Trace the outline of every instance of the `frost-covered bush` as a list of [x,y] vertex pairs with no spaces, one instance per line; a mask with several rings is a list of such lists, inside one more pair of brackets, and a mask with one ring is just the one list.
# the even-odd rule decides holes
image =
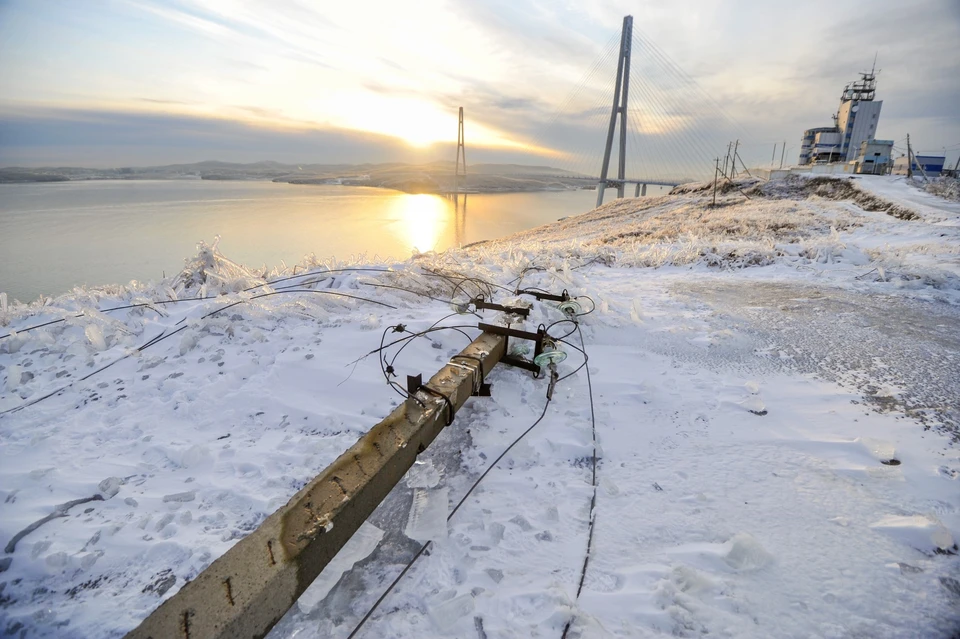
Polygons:
[[949,177],[938,177],[927,183],[924,187],[927,192],[951,201],[960,202],[960,179]]

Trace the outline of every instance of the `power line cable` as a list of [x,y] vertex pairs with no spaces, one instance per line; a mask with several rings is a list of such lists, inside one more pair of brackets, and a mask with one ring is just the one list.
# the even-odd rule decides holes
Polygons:
[[[448,523],[482,481],[513,447],[520,441],[542,421],[551,402],[551,398],[547,397],[542,413],[534,422],[515,439],[505,449],[487,468],[472,485],[446,518]],[[355,637],[372,615],[419,558],[431,545],[429,539],[418,551],[399,574],[375,602],[350,633],[347,639]]]

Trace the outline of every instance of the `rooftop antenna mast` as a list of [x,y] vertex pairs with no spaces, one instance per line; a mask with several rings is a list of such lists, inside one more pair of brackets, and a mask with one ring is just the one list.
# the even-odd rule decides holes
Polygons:
[[618,113],[620,117],[619,156],[617,186],[618,198],[624,198],[627,121],[629,84],[633,17],[628,15],[624,17],[623,22],[619,57],[613,103],[609,125],[601,172],[597,188],[597,208],[603,203],[604,191],[608,184],[607,179],[611,154]]

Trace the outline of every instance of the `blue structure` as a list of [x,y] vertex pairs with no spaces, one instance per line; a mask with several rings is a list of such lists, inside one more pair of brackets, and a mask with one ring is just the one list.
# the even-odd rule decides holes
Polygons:
[[945,161],[945,156],[923,155],[919,155],[915,154],[914,170],[918,170],[917,165],[922,166],[924,172],[928,174],[938,175],[942,172]]

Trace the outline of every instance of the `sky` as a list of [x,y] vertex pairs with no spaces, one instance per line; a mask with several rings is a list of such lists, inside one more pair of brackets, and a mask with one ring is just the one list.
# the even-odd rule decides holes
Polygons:
[[[775,144],[786,142],[787,162],[795,162],[803,129],[830,125],[843,86],[878,60],[878,98],[884,101],[877,137],[902,143],[907,133],[919,151],[945,151],[952,162],[960,152],[960,0],[816,0],[786,3],[757,0],[691,1],[681,5],[660,0],[476,0],[309,2],[305,0],[0,0],[0,166],[137,166],[212,160],[243,162],[266,160],[297,163],[419,162],[455,158],[457,107],[464,106],[468,157],[471,162],[512,162],[591,167],[602,152],[616,69],[616,41],[624,14],[633,14],[637,41],[633,55],[637,134],[630,139],[647,159],[679,155],[698,166],[725,150],[725,140],[740,139],[742,157],[751,165],[769,165]],[[660,119],[643,105],[662,105]]]

